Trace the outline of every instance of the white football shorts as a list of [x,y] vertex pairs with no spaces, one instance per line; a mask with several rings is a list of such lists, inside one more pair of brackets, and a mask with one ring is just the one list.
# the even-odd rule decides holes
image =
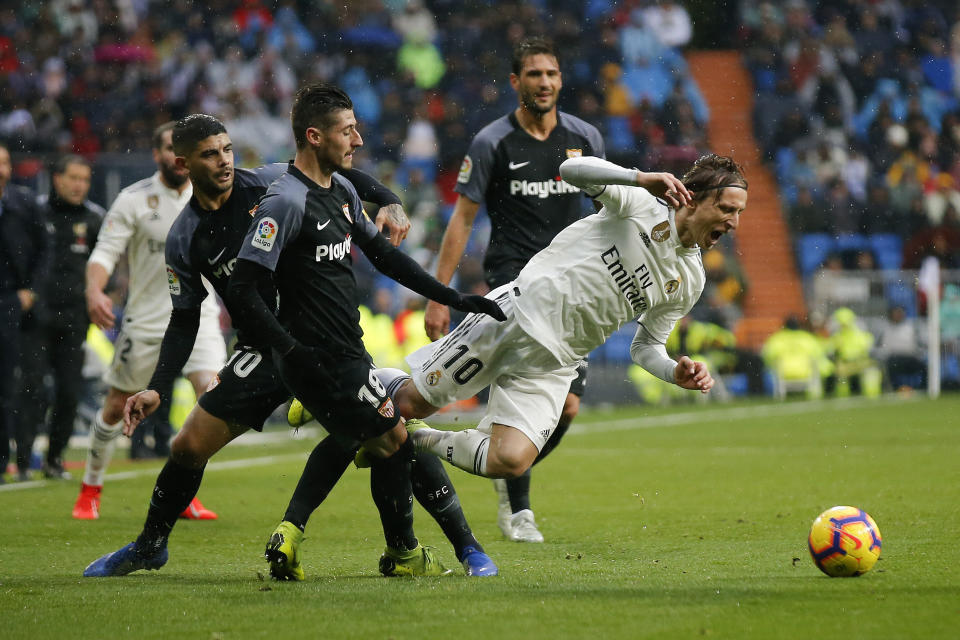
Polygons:
[[[121,331],[115,343],[115,351],[113,361],[103,377],[103,381],[109,386],[125,392],[136,392],[146,388],[156,367],[159,357],[161,340],[136,338],[126,335]],[[208,329],[201,324],[193,349],[188,360],[183,369],[184,376],[199,371],[209,371],[215,373],[221,369],[226,360],[226,346],[218,326],[215,331]]]
[[497,301],[507,318],[503,323],[485,314],[471,314],[453,331],[443,338],[419,349],[407,357],[413,381],[422,396],[432,405],[442,407],[455,401],[471,397],[488,385],[490,389],[487,411],[477,428],[486,433],[492,433],[492,424],[501,424],[521,430],[540,451],[557,425],[571,383],[576,377],[577,362],[563,364],[521,328],[515,319],[513,298],[518,292],[511,283],[493,290],[486,296]]

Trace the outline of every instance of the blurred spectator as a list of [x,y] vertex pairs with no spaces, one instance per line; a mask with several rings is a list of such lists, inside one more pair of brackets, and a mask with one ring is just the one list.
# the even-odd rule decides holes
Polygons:
[[904,246],[904,256],[903,267],[907,269],[918,269],[924,258],[930,256],[937,257],[940,261],[942,268],[960,268],[960,220],[955,209],[951,207],[946,210],[944,218],[940,225],[922,227],[908,239]]
[[438,30],[435,18],[425,6],[423,0],[406,0],[403,10],[394,16],[392,21],[394,29],[406,41],[432,42],[436,39]]
[[842,306],[832,314],[833,330],[827,342],[827,348],[834,362],[834,373],[826,379],[826,393],[836,391],[839,396],[848,393],[861,393],[868,397],[875,397],[881,393],[881,374],[870,354],[875,340],[872,334],[858,326],[856,314],[848,308]]
[[661,43],[667,47],[680,48],[686,45],[691,40],[693,33],[690,15],[682,5],[671,0],[660,0],[643,11],[643,21],[647,28],[654,33]]
[[418,35],[405,41],[398,53],[397,60],[398,70],[412,75],[415,85],[421,89],[430,89],[436,86],[445,73],[445,64],[439,51],[433,44]]
[[884,363],[887,375],[893,388],[911,387],[915,388],[922,387],[925,383],[926,366],[922,356],[924,352],[921,333],[914,320],[908,317],[903,306],[894,306],[889,309],[888,317],[880,329],[875,353],[875,357]]
[[[7,147],[0,142],[0,225],[13,231],[0,246],[0,339],[5,348],[0,349],[0,485],[5,482],[4,477],[9,459],[10,440],[15,437],[21,442],[23,426],[32,429],[36,426],[24,422],[16,408],[19,404],[16,391],[17,386],[15,372],[20,362],[20,326],[24,315],[31,313],[44,278],[43,269],[49,258],[49,242],[42,216],[36,205],[34,194],[27,189],[10,184],[12,169],[11,157]],[[28,480],[29,447],[21,451],[18,447],[19,479]]]
[[804,391],[809,398],[820,398],[823,392],[822,379],[833,373],[833,365],[827,357],[822,343],[814,334],[801,328],[799,320],[792,316],[786,319],[783,327],[768,338],[762,348],[761,355],[766,366],[774,376],[775,394],[784,398],[789,391],[797,389]]
[[[43,281],[38,285],[38,300],[34,308],[23,317],[21,340],[21,420],[22,436],[18,437],[18,469],[27,469],[35,435],[48,424],[49,444],[43,468],[44,477],[69,480],[70,474],[64,470],[62,456],[72,433],[82,385],[83,345],[90,322],[86,307],[85,288],[85,272],[87,260],[96,240],[105,211],[98,205],[87,200],[91,179],[91,167],[85,159],[76,155],[67,155],[58,160],[52,171],[53,189],[49,197],[40,200],[47,228],[51,253]],[[53,383],[52,406],[43,380],[50,373]]]
[[798,188],[796,200],[789,208],[789,219],[793,230],[804,233],[826,233],[830,228],[830,223],[827,218],[827,209],[824,203],[814,197],[814,193],[810,187],[804,185]]
[[955,215],[960,209],[960,192],[956,188],[954,179],[949,173],[939,173],[934,180],[935,188],[924,195],[924,208],[927,219],[931,226],[938,226],[943,222],[948,209],[952,209]]

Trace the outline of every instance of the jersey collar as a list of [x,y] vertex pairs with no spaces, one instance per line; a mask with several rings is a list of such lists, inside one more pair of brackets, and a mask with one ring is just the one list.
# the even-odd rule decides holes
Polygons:
[[308,189],[317,190],[324,192],[328,192],[332,191],[335,182],[331,179],[331,186],[326,188],[317,183],[305,174],[294,165],[294,161],[288,161],[288,173],[303,183]]

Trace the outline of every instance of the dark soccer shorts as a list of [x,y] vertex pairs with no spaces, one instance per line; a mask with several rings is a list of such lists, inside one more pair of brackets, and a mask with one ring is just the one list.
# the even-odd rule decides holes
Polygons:
[[573,381],[570,386],[569,392],[577,396],[582,398],[586,385],[588,370],[588,362],[585,358],[576,369],[577,376]]
[[392,401],[383,385],[375,375],[372,361],[368,354],[363,357],[339,356],[329,361],[317,363],[317,369],[288,366],[281,361],[278,367],[283,380],[287,386],[326,430],[344,444],[358,445],[366,440],[379,436],[393,428],[399,420]]
[[239,346],[211,382],[206,392],[199,398],[198,403],[205,411],[229,424],[261,431],[265,422],[276,409],[290,398],[291,394],[281,379],[270,353],[264,354],[251,348]]

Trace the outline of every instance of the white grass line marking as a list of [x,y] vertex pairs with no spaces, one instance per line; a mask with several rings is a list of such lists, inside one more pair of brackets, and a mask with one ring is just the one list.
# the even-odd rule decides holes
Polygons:
[[[272,464],[297,460],[306,460],[310,453],[306,453],[265,456],[207,463],[205,472],[236,469],[268,465]],[[147,476],[156,476],[160,472],[160,467],[152,467],[147,469],[110,473],[105,476],[105,480],[112,482],[132,479]],[[36,480],[26,482],[12,483],[0,486],[0,492],[12,491],[43,487],[57,483],[62,483],[62,481]]]
[[729,422],[734,420],[777,416],[796,415],[824,411],[857,410],[880,404],[906,403],[920,401],[923,397],[905,398],[895,395],[889,395],[878,398],[847,398],[787,403],[775,403],[738,407],[718,408],[710,410],[690,411],[644,417],[614,420],[574,422],[570,429],[570,433],[580,434],[584,433],[607,432],[679,426],[705,422]]

